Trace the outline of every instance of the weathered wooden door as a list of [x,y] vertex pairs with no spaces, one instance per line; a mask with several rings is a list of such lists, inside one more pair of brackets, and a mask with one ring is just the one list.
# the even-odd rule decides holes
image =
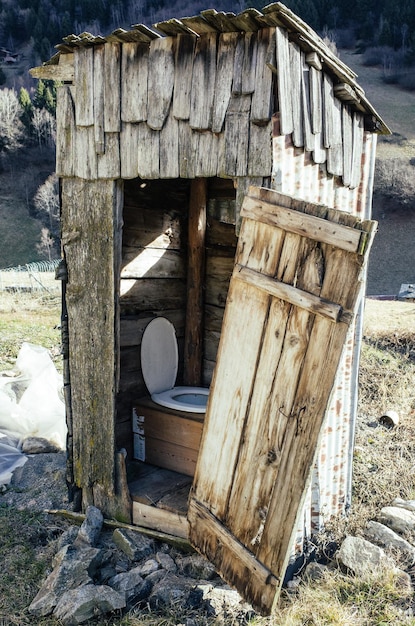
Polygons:
[[195,477],[189,503],[190,540],[215,565],[219,573],[262,613],[268,614],[277,600],[293,540],[293,534],[316,451],[319,436],[349,324],[352,320],[361,285],[362,274],[376,224],[371,221],[362,222],[349,214],[289,198],[271,190],[251,187],[243,202],[241,227],[234,271],[230,285],[218,355]]

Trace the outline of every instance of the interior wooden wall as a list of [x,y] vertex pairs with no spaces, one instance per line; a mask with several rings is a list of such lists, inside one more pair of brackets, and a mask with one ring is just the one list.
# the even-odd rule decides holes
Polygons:
[[[179,370],[177,384],[181,384],[183,369],[183,348],[185,329],[187,262],[187,226],[190,179],[148,180],[135,179],[124,181],[123,239],[120,284],[120,381],[117,402],[116,448],[124,447],[130,455],[132,451],[131,411],[135,402],[148,394],[141,373],[140,352],[141,338],[146,326],[153,317],[162,315],[171,321],[175,327],[179,348]],[[232,272],[237,239],[235,232],[235,191],[232,179],[213,178],[208,180],[206,251],[206,265],[204,295],[203,352],[203,386],[209,386],[213,374],[230,277]]]

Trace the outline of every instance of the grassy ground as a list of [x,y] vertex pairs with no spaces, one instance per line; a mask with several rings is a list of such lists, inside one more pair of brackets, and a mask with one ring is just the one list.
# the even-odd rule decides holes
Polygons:
[[[415,499],[414,467],[415,449],[415,428],[414,424],[415,398],[413,383],[415,375],[415,303],[366,301],[366,316],[360,373],[360,401],[354,465],[353,506],[349,518],[332,521],[321,539],[322,543],[341,540],[347,533],[358,534],[367,520],[375,517],[381,507],[390,504],[395,497]],[[411,604],[411,597],[394,576],[381,571],[365,578],[352,578],[332,569],[319,581],[309,582],[304,579],[297,590],[283,593],[278,610],[272,618],[256,618],[250,621],[250,626],[320,626],[331,624],[339,626],[380,626],[391,625],[415,626],[415,618],[405,613]],[[34,622],[27,609],[50,565],[57,538],[63,527],[51,516],[3,507],[0,496],[0,625],[11,626],[37,623],[41,626],[59,626],[51,617]],[[1,298],[0,319],[0,370],[11,369],[22,341],[30,341],[48,347],[59,364],[59,302],[57,298],[21,297],[9,295]],[[98,622],[102,626],[171,626],[186,623],[186,615],[178,607],[167,615],[157,615],[147,611]],[[386,409],[393,409],[400,414],[400,425],[391,431],[379,425],[378,418]],[[201,615],[192,615],[194,626],[211,625],[216,622]],[[240,623],[230,617],[226,622],[226,626]]]

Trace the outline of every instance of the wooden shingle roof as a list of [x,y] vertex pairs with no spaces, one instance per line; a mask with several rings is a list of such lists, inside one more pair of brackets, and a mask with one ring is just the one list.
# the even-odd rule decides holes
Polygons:
[[[357,75],[335,55],[318,34],[281,2],[277,2],[267,6],[260,11],[251,7],[238,14],[230,12],[219,12],[213,9],[202,11],[199,15],[191,17],[175,18],[156,23],[153,28],[140,24],[133,25],[130,30],[119,28],[106,36],[96,35],[86,32],[77,35],[71,34],[64,38],[62,42],[56,45],[57,53],[41,67],[31,70],[32,77],[41,78],[49,78],[67,80],[70,76],[70,68],[65,63],[64,55],[72,53],[79,48],[100,45],[107,42],[127,42],[148,43],[157,38],[164,37],[175,37],[179,35],[188,34],[198,37],[208,33],[243,32],[248,33],[275,26],[284,27],[290,41],[295,43],[307,56],[307,62],[328,73],[332,78],[336,95],[340,100],[345,101],[364,113],[373,116],[373,131],[382,134],[389,134],[390,130],[367,99],[363,89],[357,82]],[[51,67],[60,64],[61,70]]]

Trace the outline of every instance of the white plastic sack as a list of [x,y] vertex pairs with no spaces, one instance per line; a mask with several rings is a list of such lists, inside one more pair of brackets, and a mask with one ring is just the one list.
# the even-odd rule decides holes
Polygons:
[[65,449],[66,433],[65,409],[62,392],[63,381],[61,375],[57,371],[46,349],[40,346],[24,342],[19,352],[13,372],[9,373],[3,373],[0,377],[0,432],[12,438],[21,440],[27,437],[43,437],[60,448]]
[[17,441],[13,440],[9,437],[0,433],[0,485],[8,485],[11,480],[13,471],[19,467],[23,466],[27,462],[27,457],[19,450]]

